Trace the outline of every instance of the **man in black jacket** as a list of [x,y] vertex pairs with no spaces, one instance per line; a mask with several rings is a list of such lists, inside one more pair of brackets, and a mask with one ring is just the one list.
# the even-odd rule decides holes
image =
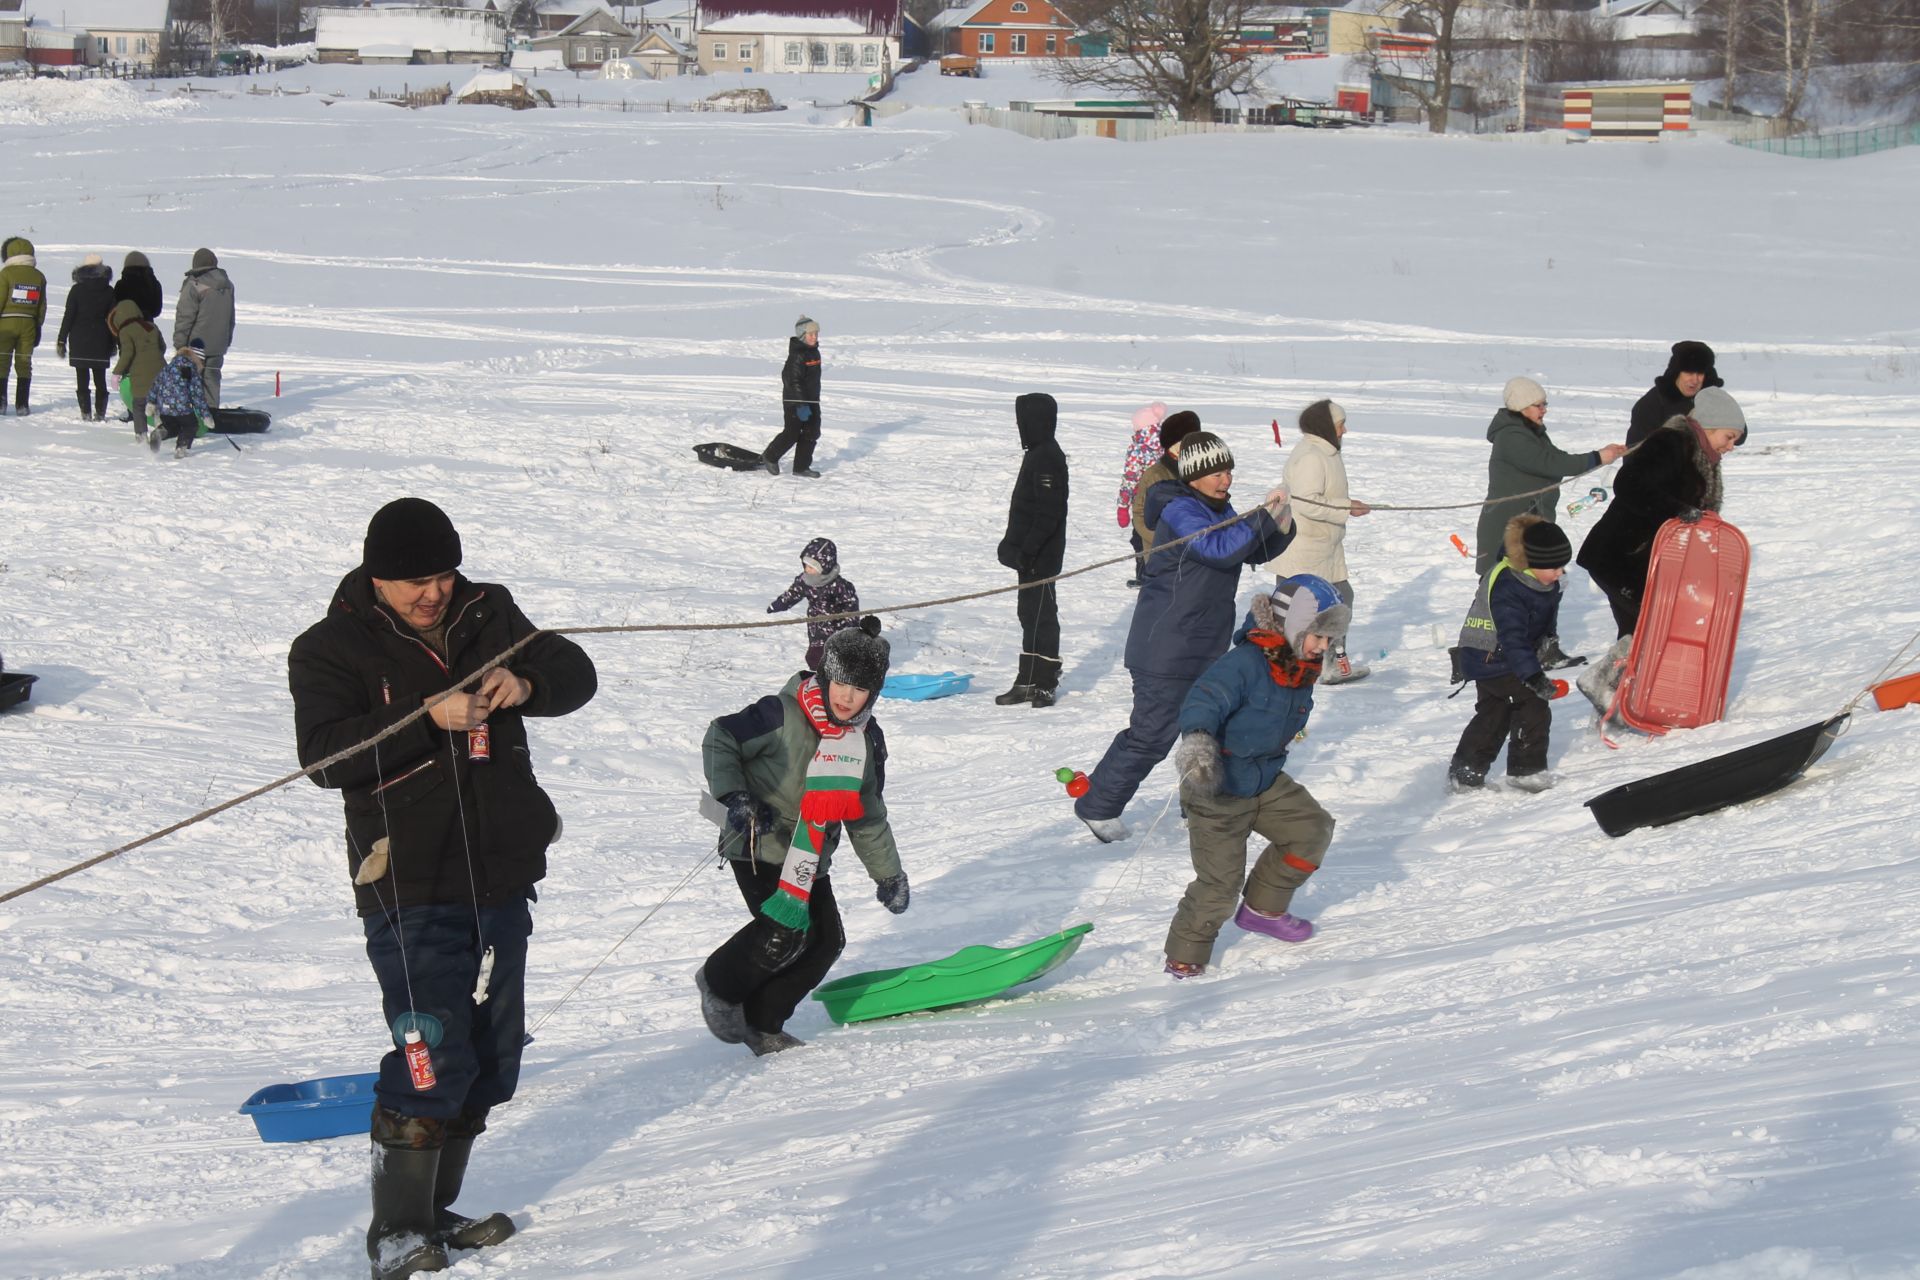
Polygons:
[[1058,574],[1063,566],[1068,500],[1068,474],[1065,456],[1056,441],[1057,405],[1053,397],[1043,393],[1021,395],[1015,402],[1016,420],[1024,455],[1011,499],[1007,531],[998,549],[998,562],[1016,571],[1023,588],[1017,594],[1017,613],[1022,627],[1022,651],[1014,687],[994,700],[1002,706],[1028,702],[1037,707],[1052,706],[1061,670],[1058,610],[1054,584],[1030,587],[1026,585]]
[[1639,445],[1674,416],[1686,416],[1694,410],[1694,399],[1703,388],[1725,385],[1715,369],[1716,356],[1711,347],[1703,342],[1685,340],[1672,344],[1669,365],[1632,408],[1626,444],[1631,447]]
[[803,314],[796,322],[787,359],[782,371],[783,428],[762,453],[762,463],[769,474],[779,474],[779,460],[790,447],[794,450],[793,475],[817,479],[819,474],[811,465],[814,449],[820,437],[820,383],[819,324]]
[[299,759],[307,766],[366,741],[425,705],[430,711],[387,739],[311,775],[318,785],[344,792],[348,869],[394,1047],[381,1061],[373,1120],[373,1217],[366,1246],[376,1280],[442,1269],[447,1247],[475,1248],[500,1242],[515,1229],[505,1214],[469,1219],[451,1210],[488,1110],[514,1095],[524,1034],[524,978],[531,903],[561,822],[531,767],[524,718],[568,714],[585,704],[597,689],[594,665],[578,646],[561,636],[541,636],[462,693],[444,692],[536,629],[502,586],[472,583],[454,570],[461,560],[460,538],[445,513],[424,499],[403,498],[383,506],[368,525],[362,565],[342,579],[328,615],[295,640],[288,659]]

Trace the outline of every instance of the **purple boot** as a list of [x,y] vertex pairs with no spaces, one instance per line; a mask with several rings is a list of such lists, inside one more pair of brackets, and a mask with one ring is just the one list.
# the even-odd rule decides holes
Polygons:
[[1314,935],[1315,927],[1312,922],[1287,913],[1271,916],[1259,913],[1243,902],[1234,917],[1234,923],[1244,930],[1261,934],[1284,942],[1295,943],[1306,941]]

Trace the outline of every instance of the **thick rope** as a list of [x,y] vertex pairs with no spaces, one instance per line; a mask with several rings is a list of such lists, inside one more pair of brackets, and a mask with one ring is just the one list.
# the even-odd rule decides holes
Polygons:
[[[466,689],[543,635],[595,635],[736,631],[805,625],[811,622],[852,620],[868,614],[899,614],[983,599],[1053,584],[1094,571],[1161,553],[1247,520],[1265,507],[1257,506],[1178,539],[1159,542],[1141,556],[1131,552],[1100,560],[1038,580],[915,602],[837,614],[730,622],[635,624],[557,628],[532,631],[444,692],[449,695]],[[345,748],[305,768],[269,782],[153,832],[0,894],[0,903],[8,902],[135,850],[340,763],[401,732],[429,713],[437,697],[365,741]],[[1560,481],[1534,490],[1476,502],[1427,506],[1370,505],[1371,510],[1426,511],[1478,508],[1535,496],[1559,489]],[[1288,500],[1336,510],[1339,504],[1291,496]]]

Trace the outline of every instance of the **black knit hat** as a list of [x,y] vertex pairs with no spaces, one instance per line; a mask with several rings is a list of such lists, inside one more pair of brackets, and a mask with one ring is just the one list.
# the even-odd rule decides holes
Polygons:
[[890,662],[890,645],[881,635],[881,621],[869,614],[856,626],[843,628],[832,635],[826,644],[819,674],[829,681],[878,694],[884,684]]
[[1191,411],[1180,411],[1167,416],[1162,422],[1159,428],[1159,439],[1163,452],[1193,433],[1201,430],[1201,422],[1197,415]]
[[1565,567],[1574,557],[1568,536],[1554,523],[1542,520],[1527,524],[1522,533],[1522,542],[1530,569],[1553,569]]
[[1179,463],[1179,477],[1183,483],[1189,484],[1208,475],[1234,470],[1234,458],[1225,442],[1219,436],[1203,431],[1191,433],[1183,442]]
[[462,560],[460,537],[445,512],[426,499],[407,497],[392,501],[376,512],[369,523],[363,547],[363,566],[371,577],[392,581],[403,581],[434,576],[455,569]]

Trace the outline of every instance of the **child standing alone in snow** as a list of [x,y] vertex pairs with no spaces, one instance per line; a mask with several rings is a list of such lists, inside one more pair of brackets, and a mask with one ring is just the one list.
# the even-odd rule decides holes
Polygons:
[[1530,513],[1511,518],[1504,531],[1505,554],[1485,576],[1461,631],[1458,675],[1476,682],[1478,695],[1474,714],[1456,749],[1448,773],[1449,790],[1479,789],[1504,742],[1508,749],[1507,776],[1513,787],[1532,792],[1546,791],[1553,783],[1546,767],[1554,684],[1544,672],[1539,651],[1548,637],[1557,635],[1557,618],[1563,589],[1559,582],[1573,556],[1570,541],[1556,525]]
[[789,587],[769,604],[767,613],[785,612],[804,598],[808,603],[806,670],[819,671],[827,641],[837,631],[858,625],[857,617],[844,617],[828,620],[832,614],[858,614],[860,606],[854,585],[840,574],[836,544],[828,538],[816,538],[806,545],[801,555],[802,570]]

